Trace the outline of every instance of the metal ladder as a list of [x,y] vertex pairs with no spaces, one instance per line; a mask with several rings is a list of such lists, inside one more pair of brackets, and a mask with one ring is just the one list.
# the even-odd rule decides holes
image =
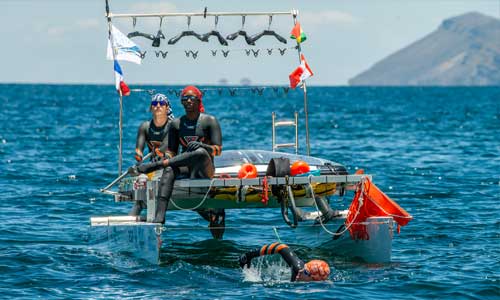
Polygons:
[[[274,153],[277,149],[291,147],[295,148],[295,153],[298,154],[298,113],[294,111],[294,120],[285,120],[277,121],[276,118],[276,113],[272,111],[272,150]],[[277,144],[276,141],[276,128],[279,127],[283,127],[285,126],[294,126],[295,128],[295,143],[287,143]]]

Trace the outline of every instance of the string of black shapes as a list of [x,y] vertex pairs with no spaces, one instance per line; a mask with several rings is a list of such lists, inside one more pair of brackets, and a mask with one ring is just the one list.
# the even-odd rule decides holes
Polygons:
[[255,94],[257,92],[259,96],[262,96],[263,94],[264,88],[258,88],[256,87],[251,89],[253,94]]
[[[129,38],[139,37],[143,37],[153,41],[152,43],[152,47],[159,47],[161,42],[161,39],[165,39],[165,37],[161,30],[162,22],[163,18],[161,16],[160,19],[159,29],[156,35],[136,31],[128,33],[127,36]],[[133,18],[133,28],[135,29],[136,22],[136,18],[134,16]]]
[[205,36],[190,30],[191,16],[187,16],[187,23],[188,27],[187,29],[176,36],[170,39],[168,42],[169,45],[172,45],[176,43],[181,39],[184,37],[189,36],[193,36],[200,40],[200,41],[207,42],[208,42],[208,37],[205,37]]
[[160,56],[161,55],[163,59],[165,59],[168,53],[168,51],[163,51],[159,50],[161,51],[155,51],[155,54],[158,59]]
[[254,43],[258,40],[264,36],[273,36],[279,41],[282,43],[286,44],[287,42],[287,40],[285,38],[278,34],[274,31],[270,29],[272,22],[272,15],[270,15],[269,18],[269,22],[268,29],[254,35],[250,37],[250,40]]
[[218,16],[215,16],[215,26],[213,30],[209,32],[202,35],[202,38],[208,42],[210,36],[216,36],[220,44],[224,46],[228,46],[228,42],[226,40],[218,30],[217,32]]
[[198,55],[199,51],[186,50],[184,51],[186,56],[186,57],[190,57],[190,56],[194,59],[196,59]]
[[242,18],[242,26],[240,30],[226,36],[226,39],[231,40],[235,40],[238,36],[242,36],[244,37],[247,44],[252,46],[255,45],[255,42],[251,40],[250,36],[248,35],[246,31],[244,31],[245,20],[246,16],[243,15]]
[[142,51],[138,51],[142,60],[143,59],[147,56],[146,55],[147,51],[141,52]]
[[[216,92],[219,96],[223,96],[224,90],[228,91],[230,96],[236,96],[238,91],[250,90],[255,96],[256,92],[258,96],[263,96],[265,90],[272,89],[275,94],[279,93],[280,90],[282,90],[284,95],[288,95],[289,91],[290,91],[290,87],[286,86],[279,87],[275,86],[270,86],[266,87],[235,87],[227,88],[229,87],[221,88],[222,87],[215,88],[202,88],[202,94],[204,95],[212,91]],[[182,89],[168,89],[165,93],[169,95],[175,95],[175,97],[180,97]],[[156,93],[156,89],[131,89],[131,91],[136,92],[147,92],[150,96]]]

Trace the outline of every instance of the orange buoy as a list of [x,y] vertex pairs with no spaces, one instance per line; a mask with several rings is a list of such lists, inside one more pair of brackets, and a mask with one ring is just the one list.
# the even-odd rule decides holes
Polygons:
[[294,176],[306,173],[310,171],[310,167],[309,166],[306,162],[299,160],[293,163],[290,169],[291,175]]
[[358,175],[360,175],[364,174],[364,169],[359,169],[357,170],[356,170],[355,174]]
[[249,178],[256,178],[257,176],[257,170],[255,165],[248,163],[246,163],[242,165],[238,173],[238,178],[242,179]]

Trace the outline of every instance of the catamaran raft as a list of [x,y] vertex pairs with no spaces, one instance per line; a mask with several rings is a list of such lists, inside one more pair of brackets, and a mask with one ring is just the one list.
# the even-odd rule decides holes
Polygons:
[[[298,155],[298,116],[293,120],[277,121],[272,113],[272,151],[256,150],[224,150],[221,156],[215,157],[215,176],[209,179],[176,179],[173,194],[168,205],[168,211],[194,210],[211,208],[238,209],[257,216],[261,209],[273,210],[275,216],[262,224],[246,223],[246,219],[239,220],[236,230],[230,226],[226,228],[225,239],[245,243],[239,232],[253,226],[259,226],[263,243],[277,238],[289,244],[306,243],[308,247],[318,247],[334,255],[356,257],[371,263],[382,263],[391,261],[392,244],[394,227],[405,226],[412,218],[409,214],[374,185],[371,176],[363,173],[349,174],[344,166],[335,162],[310,156],[310,148],[307,112],[307,84],[302,80],[300,85],[304,93],[304,105],[306,132],[307,155]],[[119,77],[116,82],[120,97],[119,134],[119,171],[121,175],[100,191],[114,197],[116,202],[143,202],[147,208],[146,214],[139,216],[108,216],[90,217],[92,241],[106,244],[114,251],[129,251],[153,263],[159,263],[162,241],[169,238],[166,234],[169,230],[188,230],[201,233],[197,236],[189,235],[190,240],[205,240],[210,238],[205,226],[168,221],[174,215],[170,213],[166,224],[152,223],[158,202],[157,196],[162,170],[135,176],[122,171],[122,91]],[[299,11],[279,12],[208,12],[194,13],[112,14],[106,0],[106,16],[109,25],[111,54],[115,62],[136,50],[121,36],[117,38],[116,30],[111,21],[116,18],[130,18],[134,21],[139,18],[159,18],[180,17],[205,17],[238,16],[243,18],[250,16],[290,16],[296,25]],[[291,126],[295,128],[295,143],[276,144],[276,127]],[[290,165],[298,161],[302,162],[309,168],[303,174],[292,174]],[[339,210],[334,199],[344,199],[350,194],[354,195],[348,209]],[[255,168],[254,178],[239,178],[238,175],[248,164]],[[289,146],[295,149],[294,154],[277,151]],[[299,41],[295,48],[301,58],[301,49]],[[153,35],[153,47],[160,46]]]

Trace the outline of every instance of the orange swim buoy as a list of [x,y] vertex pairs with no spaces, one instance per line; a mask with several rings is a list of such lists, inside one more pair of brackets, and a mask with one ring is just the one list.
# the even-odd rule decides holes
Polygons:
[[257,170],[255,165],[248,163],[246,163],[242,165],[238,173],[238,178],[242,179],[249,178],[256,178],[257,176]]
[[310,171],[310,167],[309,166],[306,162],[299,160],[293,163],[290,169],[291,175],[294,176],[306,173]]

